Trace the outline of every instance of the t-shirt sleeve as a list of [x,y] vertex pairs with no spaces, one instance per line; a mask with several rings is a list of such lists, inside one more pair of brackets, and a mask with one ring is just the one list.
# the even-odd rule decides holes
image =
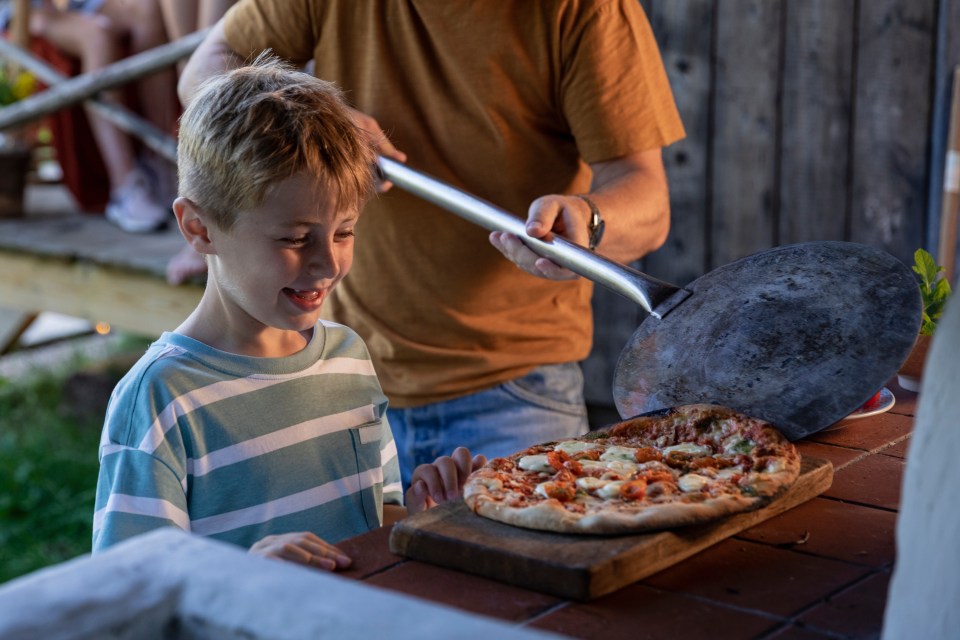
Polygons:
[[316,10],[312,3],[307,0],[241,0],[224,15],[224,31],[228,45],[243,58],[252,59],[262,51],[269,49],[279,56],[298,64],[305,64],[313,57],[316,40],[314,14]]
[[170,467],[151,455],[138,450],[117,445],[105,445],[102,449],[102,456],[97,488],[93,527],[93,552],[97,553],[119,542],[163,526],[174,526],[189,532],[190,526],[185,491]]
[[186,468],[181,443],[171,445],[169,439],[163,437],[160,416],[171,399],[164,386],[152,383],[155,379],[153,367],[143,359],[118,384],[112,395],[107,409],[99,451],[100,467],[97,485],[93,523],[93,552],[97,553],[121,541],[163,526],[173,526],[190,531],[186,492]]
[[634,152],[662,147],[682,138],[685,134],[652,30],[642,9],[637,2],[606,2],[596,4],[596,9],[571,36],[564,52],[565,61],[563,79],[560,87],[562,107],[581,154],[587,162],[607,160]]

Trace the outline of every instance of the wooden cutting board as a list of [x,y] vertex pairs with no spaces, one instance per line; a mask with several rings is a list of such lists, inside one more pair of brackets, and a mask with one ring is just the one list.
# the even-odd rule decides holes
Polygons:
[[630,536],[578,536],[535,531],[511,526],[477,516],[461,501],[445,504],[402,520],[394,526],[390,536],[390,550],[398,555],[479,575],[548,594],[584,601],[609,593],[670,566],[720,541],[817,496],[832,485],[833,465],[825,459],[803,457],[799,480],[788,492],[763,509],[736,515],[714,523]]

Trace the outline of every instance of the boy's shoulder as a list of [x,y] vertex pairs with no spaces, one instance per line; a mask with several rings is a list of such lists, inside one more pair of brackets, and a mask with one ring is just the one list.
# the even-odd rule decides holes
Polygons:
[[337,356],[370,359],[369,352],[365,343],[358,333],[349,327],[329,320],[320,320],[316,328],[323,330],[324,353],[326,358]]

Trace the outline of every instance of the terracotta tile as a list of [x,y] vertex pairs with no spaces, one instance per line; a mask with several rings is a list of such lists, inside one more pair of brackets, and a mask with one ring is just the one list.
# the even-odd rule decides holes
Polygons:
[[913,418],[888,412],[887,413],[848,422],[846,426],[834,430],[817,432],[807,438],[811,441],[867,451],[873,451],[900,439],[911,432],[913,427]]
[[900,442],[880,450],[878,453],[885,455],[896,457],[902,459],[906,459],[908,452],[910,442],[912,436],[910,436]]
[[891,456],[873,454],[852,464],[835,474],[832,487],[821,495],[851,502],[894,510],[898,509],[902,479],[905,461]]
[[821,498],[814,499],[740,533],[736,537],[801,552],[876,567],[891,565],[895,558],[895,531],[897,514],[894,512]]
[[890,577],[890,572],[881,572],[870,577],[836,595],[832,596],[820,605],[798,617],[798,621],[806,627],[829,631],[848,637],[864,638],[869,637],[878,637],[881,630]]
[[385,588],[483,615],[514,621],[524,621],[560,603],[560,599],[481,577],[415,561],[409,561],[372,576],[364,583]]
[[817,640],[826,638],[833,639],[837,636],[824,632],[805,628],[796,624],[790,623],[780,629],[776,630],[771,634],[764,636],[764,640]]
[[665,592],[640,585],[633,585],[588,603],[571,603],[538,619],[529,626],[576,638],[611,640],[640,640],[646,638],[708,638],[712,640],[737,639],[755,637],[768,632],[780,624],[777,620],[686,597],[681,594]]
[[829,460],[833,464],[835,472],[865,454],[860,449],[852,449],[845,447],[823,444],[806,440],[802,440],[794,443],[801,456],[816,457]]
[[675,566],[660,572],[643,581],[647,586],[699,596],[718,603],[786,617],[804,609],[810,604],[833,593],[869,572],[868,568],[834,560],[736,539],[725,541]]
[[338,574],[349,578],[361,579],[378,572],[390,566],[403,562],[404,558],[390,552],[388,543],[391,527],[383,527],[341,542],[335,545],[353,559],[353,564],[349,569]]

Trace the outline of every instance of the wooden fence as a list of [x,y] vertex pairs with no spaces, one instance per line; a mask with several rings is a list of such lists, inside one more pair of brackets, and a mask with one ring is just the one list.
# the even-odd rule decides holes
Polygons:
[[[921,245],[934,253],[938,244],[951,80],[954,66],[960,63],[960,3],[956,0],[641,0],[653,27],[688,137],[666,149],[664,156],[671,189],[672,229],[666,245],[637,265],[644,272],[681,286],[714,268],[754,252],[780,245],[813,240],[848,240],[881,247],[907,263]],[[596,323],[594,352],[584,365],[589,403],[610,407],[612,376],[620,350],[645,316],[641,309],[604,290],[598,290],[594,299]]]

